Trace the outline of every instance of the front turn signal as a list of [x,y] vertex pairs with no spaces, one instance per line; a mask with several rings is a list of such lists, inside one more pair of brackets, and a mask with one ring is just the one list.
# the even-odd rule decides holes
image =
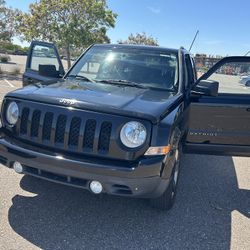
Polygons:
[[169,153],[171,149],[170,145],[166,146],[156,147],[151,147],[146,151],[145,156],[154,155],[165,155]]

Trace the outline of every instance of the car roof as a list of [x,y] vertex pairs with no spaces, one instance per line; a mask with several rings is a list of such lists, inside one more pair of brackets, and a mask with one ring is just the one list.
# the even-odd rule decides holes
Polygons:
[[124,44],[95,44],[92,46],[96,47],[100,47],[115,48],[129,48],[134,49],[151,50],[163,51],[167,52],[178,53],[178,49],[169,48],[158,46],[142,45]]

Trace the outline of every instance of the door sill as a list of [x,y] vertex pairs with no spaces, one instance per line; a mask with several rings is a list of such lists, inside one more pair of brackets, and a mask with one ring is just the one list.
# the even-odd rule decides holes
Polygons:
[[211,144],[207,144],[191,143],[186,142],[183,147],[184,153],[193,154],[203,154],[216,155],[235,156],[246,156],[250,157],[250,146],[234,145]]

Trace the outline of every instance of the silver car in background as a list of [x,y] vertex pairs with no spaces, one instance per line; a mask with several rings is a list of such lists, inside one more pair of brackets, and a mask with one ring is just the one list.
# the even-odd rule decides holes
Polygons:
[[250,87],[250,75],[246,76],[242,76],[240,79],[239,83],[244,85],[248,87]]

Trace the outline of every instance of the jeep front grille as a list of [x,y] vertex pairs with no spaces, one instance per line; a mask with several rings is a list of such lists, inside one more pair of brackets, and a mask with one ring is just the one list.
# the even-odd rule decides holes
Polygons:
[[[96,146],[98,151],[107,152],[109,151],[110,139],[112,127],[112,123],[105,121],[101,122],[100,126],[97,126],[97,121],[94,119],[84,119],[84,114],[83,117],[75,116],[71,117],[64,114],[58,114],[50,112],[46,112],[44,113],[40,110],[36,109],[32,110],[25,106],[22,110],[20,122],[20,131],[19,136],[34,142],[38,142],[46,145],[50,145],[55,147],[67,149],[71,147],[79,149],[83,152],[85,151],[92,152]],[[98,141],[95,145],[96,134]]]
[[[9,126],[6,122],[5,126],[8,136],[15,139],[22,144],[19,145],[28,144],[28,149],[34,146],[34,150],[47,150],[53,154],[57,153],[73,157],[75,153],[82,157],[88,156],[93,157],[99,156],[103,158],[113,158],[119,160],[133,161],[144,154],[149,145],[151,132],[151,125],[149,121],[106,113],[102,113],[70,107],[55,105],[23,100],[15,100],[18,105],[20,113],[18,121],[15,126]],[[134,150],[124,147],[119,139],[119,134],[123,125],[132,120],[137,120],[143,123],[148,132],[148,137],[144,146]],[[13,99],[7,97],[4,102],[3,108]]]

